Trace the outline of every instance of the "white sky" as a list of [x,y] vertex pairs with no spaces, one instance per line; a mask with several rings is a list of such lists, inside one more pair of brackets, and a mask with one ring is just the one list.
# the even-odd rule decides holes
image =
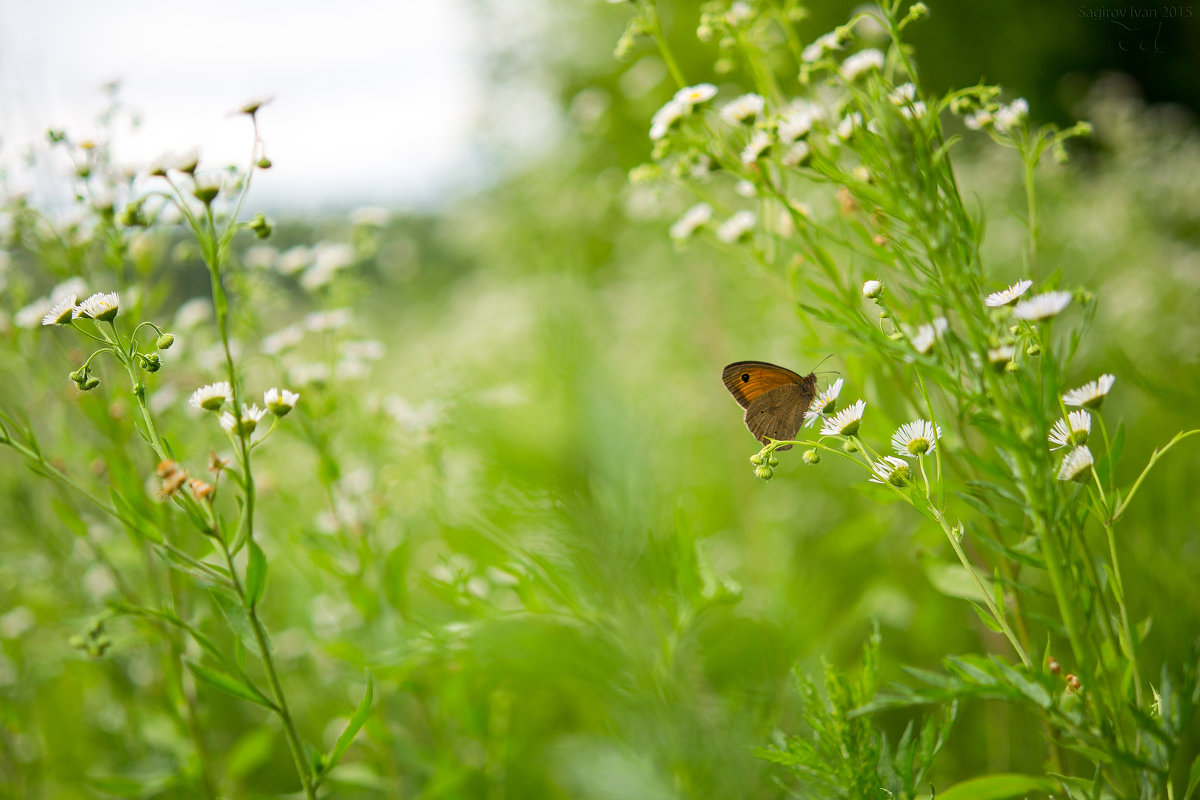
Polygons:
[[142,128],[117,148],[120,159],[143,163],[164,152],[198,147],[204,164],[244,163],[252,140],[247,118],[228,114],[248,99],[270,95],[276,99],[260,113],[260,123],[274,169],[256,178],[256,203],[298,210],[349,204],[405,205],[433,201],[450,187],[468,182],[468,138],[475,98],[484,90],[471,57],[474,32],[466,0],[111,0],[0,0],[0,157],[9,164],[27,141],[43,141],[47,127],[65,128],[75,139],[96,135],[94,117],[103,104],[102,83],[121,79],[123,101],[142,113]]

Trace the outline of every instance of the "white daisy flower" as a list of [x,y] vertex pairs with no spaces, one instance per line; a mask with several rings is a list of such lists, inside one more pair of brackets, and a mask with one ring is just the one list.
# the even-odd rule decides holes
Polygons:
[[757,94],[750,93],[741,96],[723,106],[719,112],[722,119],[732,125],[743,124],[749,124],[763,112],[765,104],[763,97]]
[[650,139],[656,141],[664,138],[670,130],[690,109],[689,105],[673,98],[661,107],[653,116],[651,120]]
[[223,412],[220,418],[220,425],[224,430],[242,437],[249,436],[256,428],[258,423],[267,413],[265,409],[259,408],[255,404],[243,409],[239,420],[230,411]]
[[1069,412],[1066,418],[1056,421],[1052,428],[1048,438],[1053,446],[1049,449],[1056,450],[1064,447],[1085,445],[1090,435],[1092,418],[1088,411],[1081,409]]
[[941,427],[925,420],[917,420],[901,426],[894,434],[891,439],[891,443],[897,454],[903,457],[921,456],[933,452],[942,434]]
[[193,183],[192,194],[203,203],[209,204],[219,195],[224,182],[224,173],[210,170],[193,176]]
[[69,294],[61,299],[49,309],[42,319],[42,326],[59,325],[66,325],[73,319],[77,298],[75,294]]
[[111,321],[117,316],[119,309],[119,297],[117,293],[95,293],[77,305],[73,311],[73,318],[87,318],[99,321]]
[[1012,312],[1014,318],[1024,320],[1039,320],[1051,317],[1059,313],[1071,303],[1073,295],[1069,292],[1063,291],[1053,291],[1036,295],[1015,305]]
[[995,127],[1002,132],[1009,132],[1020,124],[1028,115],[1029,107],[1027,101],[1023,98],[1019,98],[1012,103],[997,110],[995,114]]
[[224,403],[232,398],[232,390],[229,382],[223,381],[210,384],[197,389],[192,394],[189,399],[189,405],[196,409],[208,411],[218,411]]
[[884,54],[878,49],[870,48],[855,53],[844,60],[840,69],[841,75],[845,81],[850,82],[862,75],[872,70],[881,70],[884,65]]
[[889,484],[898,488],[903,488],[911,482],[911,467],[904,459],[886,455],[872,465],[872,475],[868,481],[880,484]]
[[737,194],[743,197],[751,198],[757,195],[757,188],[752,181],[743,179],[738,181],[734,189]]
[[854,403],[840,411],[831,418],[825,421],[820,431],[821,435],[852,435],[857,432],[865,409],[865,401],[859,399]]
[[981,110],[968,114],[964,118],[964,123],[967,128],[971,130],[980,130],[991,126],[994,122],[993,114],[987,110]]
[[836,128],[835,133],[837,139],[843,140],[848,140],[853,134],[856,129],[862,127],[863,121],[863,115],[859,112],[852,112],[841,119]]
[[904,106],[914,103],[916,96],[916,87],[912,82],[908,82],[895,88],[889,95],[889,100],[895,105],[900,106]]
[[929,324],[921,325],[909,340],[918,353],[924,354],[930,350],[935,342],[948,329],[948,321],[943,317],[938,317]]
[[264,393],[264,403],[273,415],[280,417],[286,416],[292,410],[299,399],[299,394],[285,389],[271,388]]
[[1115,377],[1111,374],[1104,374],[1099,378],[1075,389],[1070,390],[1063,394],[1062,399],[1064,404],[1071,407],[1086,408],[1098,408],[1115,383]]
[[1079,446],[1066,455],[1062,462],[1057,476],[1059,480],[1086,480],[1088,476],[1088,471],[1094,462],[1093,455],[1086,446]]
[[805,412],[804,421],[804,426],[811,426],[833,411],[844,382],[842,378],[838,378],[835,382],[817,395],[812,402],[809,409]]
[[821,36],[814,42],[806,47],[802,53],[802,60],[807,63],[815,62],[828,52],[840,49],[844,44],[840,35],[835,31]]
[[741,159],[744,164],[749,165],[756,163],[771,146],[772,142],[770,134],[762,130],[758,130],[751,137],[749,141],[741,153]]
[[798,141],[792,145],[782,157],[781,161],[785,166],[796,167],[804,163],[809,157],[811,153],[811,147],[804,141]]
[[1024,279],[1013,284],[1004,290],[987,295],[985,299],[985,305],[989,307],[998,307],[1010,304],[1014,302],[1032,286],[1032,280]]
[[924,101],[917,101],[909,105],[902,106],[900,109],[900,114],[907,119],[916,119],[925,116],[926,112],[926,105]]
[[878,280],[872,279],[864,282],[862,289],[863,297],[869,299],[874,299],[880,296],[883,288],[882,282]]
[[1013,360],[1015,353],[1015,348],[1011,345],[1003,345],[999,347],[989,349],[987,353],[989,362],[993,365],[999,367],[1003,367]]
[[31,329],[37,327],[47,314],[50,308],[50,301],[46,298],[39,298],[15,312],[12,322],[19,328]]
[[684,104],[690,108],[699,105],[712,99],[717,93],[717,87],[709,83],[703,83],[692,86],[685,87],[676,92],[673,99]]
[[689,237],[699,228],[705,224],[712,218],[713,210],[710,204],[702,202],[692,206],[671,226],[669,231],[672,238],[681,240]]
[[756,216],[752,211],[743,210],[735,213],[720,226],[717,231],[718,238],[727,243],[733,243],[748,237],[756,223]]
[[791,142],[804,136],[811,130],[817,118],[816,112],[810,106],[804,106],[788,111],[777,125],[777,134],[781,142]]

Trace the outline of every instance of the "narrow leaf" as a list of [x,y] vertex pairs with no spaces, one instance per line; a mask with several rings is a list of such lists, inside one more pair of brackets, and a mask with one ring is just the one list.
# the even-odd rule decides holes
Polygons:
[[358,732],[365,723],[372,709],[373,697],[373,680],[368,672],[366,688],[363,697],[344,730],[340,735],[323,764],[322,774],[326,774],[336,766],[349,748]]
[[187,661],[186,666],[197,679],[231,695],[254,703],[261,706],[274,710],[275,706],[258,690],[249,682],[224,672]]
[[249,559],[247,571],[246,584],[247,603],[252,608],[257,606],[265,591],[267,571],[267,561],[261,547],[251,539],[248,544]]
[[1004,800],[1036,791],[1049,792],[1057,790],[1057,781],[1041,776],[1014,774],[998,774],[969,780],[957,784],[936,796],[940,800]]

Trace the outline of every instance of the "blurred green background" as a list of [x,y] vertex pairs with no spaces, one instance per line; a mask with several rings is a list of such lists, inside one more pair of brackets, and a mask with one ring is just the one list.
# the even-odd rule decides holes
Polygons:
[[[646,49],[620,64],[610,54],[628,13],[619,4],[529,3],[529,25],[507,27],[482,57],[497,85],[479,109],[478,147],[498,166],[492,185],[428,211],[353,222],[342,216],[279,219],[272,251],[243,249],[231,283],[249,387],[294,386],[302,404],[262,455],[262,543],[272,562],[265,612],[304,736],[328,747],[361,694],[365,667],[375,675],[377,711],[333,781],[336,797],[782,797],[781,775],[752,752],[799,723],[788,670],[852,665],[874,622],[882,627],[886,676],[900,680],[904,663],[935,670],[945,654],[1003,649],[966,604],[938,592],[938,571],[952,559],[940,534],[838,462],[808,468],[788,457],[771,483],[756,482],[747,459],[757,448],[718,378],[726,362],[760,358],[806,371],[822,359],[848,382],[842,396],[877,401],[876,384],[845,340],[799,315],[792,289],[729,252],[672,245],[665,230],[689,199],[627,184],[627,171],[648,157],[648,118],[673,92],[659,58]],[[1080,382],[1107,370],[1119,377],[1105,413],[1129,429],[1121,473],[1134,478],[1154,448],[1194,422],[1200,398],[1200,141],[1195,122],[1198,19],[1162,19],[1155,52],[1127,49],[1151,36],[1085,17],[1077,4],[936,4],[914,34],[918,65],[931,92],[986,79],[1030,99],[1035,120],[1091,119],[1097,132],[1071,163],[1040,170],[1041,259],[1097,295],[1101,305],[1078,366]],[[146,555],[131,537],[3,452],[0,474],[0,797],[189,796],[176,780],[195,766],[190,745],[163,707],[162,643],[152,629],[116,622],[110,654],[95,662],[66,645],[117,591],[91,540],[150,598],[166,578],[146,579]],[[80,270],[92,291],[139,286],[143,312],[180,337],[152,391],[164,425],[191,470],[201,472],[218,431],[184,409],[188,391],[215,378],[212,330],[187,318],[207,289],[199,259],[176,239],[146,237],[125,277],[95,271],[86,255],[39,262],[14,245],[6,262],[0,407],[34,427],[45,451],[100,494],[112,482],[140,496],[146,515],[184,530],[152,495],[153,460],[138,448],[121,378],[111,370],[102,391],[80,396],[64,376],[82,357],[72,337],[18,324],[20,307]],[[1197,449],[1175,451],[1152,475],[1118,532],[1134,617],[1154,620],[1143,657],[1149,675],[1185,659],[1200,628]],[[283,741],[265,712],[200,689],[203,724],[228,797],[273,797],[296,789]],[[987,216],[985,261],[1000,284],[1020,276],[1024,202],[1017,157],[976,135],[954,152],[963,190]],[[938,788],[984,771],[1036,770],[1043,755],[1029,721],[996,704],[966,707],[936,775]],[[532,82],[555,101],[562,135],[535,157],[487,134],[486,119]],[[320,242],[350,244],[354,256],[326,282],[286,273],[284,253]],[[714,80],[711,51],[693,38],[695,10],[664,15],[689,81]],[[309,331],[278,351],[263,343],[314,311],[352,308],[346,328]],[[801,27],[808,40],[844,20],[850,5],[830,3]],[[201,598],[184,608],[208,629],[221,627]],[[511,20],[512,10],[479,3],[478,14]],[[909,717],[898,712],[879,721],[897,735]]]

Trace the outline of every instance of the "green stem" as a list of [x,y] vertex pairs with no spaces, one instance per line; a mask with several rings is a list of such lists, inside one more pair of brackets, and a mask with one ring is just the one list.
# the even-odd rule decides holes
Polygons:
[[677,87],[682,88],[687,85],[682,72],[668,46],[664,35],[656,2],[646,4],[646,13],[650,23],[652,36]]
[[303,750],[302,743],[289,709],[284,691],[280,682],[264,627],[253,605],[248,602],[244,587],[234,564],[231,552],[224,538],[217,538],[221,551],[228,567],[235,592],[243,609],[247,615],[261,655],[261,659],[270,684],[276,711],[283,725],[285,736],[307,799],[316,800],[316,791],[311,771]]

